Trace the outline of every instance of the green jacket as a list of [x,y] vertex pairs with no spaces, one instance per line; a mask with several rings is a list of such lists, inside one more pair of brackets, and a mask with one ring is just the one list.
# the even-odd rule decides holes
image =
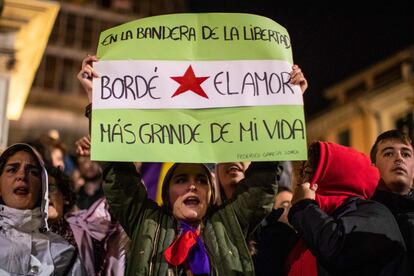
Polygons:
[[[177,222],[170,212],[164,208],[159,206],[147,197],[147,193],[140,176],[136,171],[132,163],[113,162],[104,164],[104,192],[111,207],[111,211],[121,224],[132,241],[127,264],[126,275],[169,275],[174,274],[174,268],[170,268],[163,255],[166,248],[172,244],[177,232]],[[245,241],[247,236],[253,231],[260,222],[272,209],[275,194],[277,189],[274,172],[260,170],[252,171],[246,179],[240,183],[243,187],[234,199],[219,207],[211,205],[203,222],[202,236],[209,255],[213,275],[254,275],[253,263]]]

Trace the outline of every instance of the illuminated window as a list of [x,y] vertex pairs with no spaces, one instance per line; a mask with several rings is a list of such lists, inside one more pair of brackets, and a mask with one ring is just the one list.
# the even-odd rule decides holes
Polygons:
[[338,144],[340,144],[346,146],[350,146],[350,131],[351,130],[347,129],[343,131],[339,133],[338,132],[337,138]]
[[410,112],[405,115],[395,120],[395,127],[403,132],[409,134],[411,137],[413,133],[413,126],[414,122],[413,118],[413,114],[414,113]]

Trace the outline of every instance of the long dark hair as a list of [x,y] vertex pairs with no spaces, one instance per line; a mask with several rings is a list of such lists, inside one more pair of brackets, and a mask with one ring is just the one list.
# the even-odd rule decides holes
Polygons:
[[[62,194],[65,202],[64,207],[64,212],[65,214],[71,210],[75,203],[76,199],[76,195],[72,188],[72,185],[71,180],[61,169],[54,167],[48,167],[47,170],[49,177],[53,177],[54,178],[56,182],[57,188]],[[50,186],[50,181],[49,184]]]

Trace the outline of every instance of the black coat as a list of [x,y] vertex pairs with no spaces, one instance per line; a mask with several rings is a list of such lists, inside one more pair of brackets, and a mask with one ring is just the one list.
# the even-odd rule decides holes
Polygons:
[[388,207],[394,216],[399,226],[401,232],[404,238],[407,248],[407,264],[409,264],[411,273],[408,275],[414,275],[414,196],[412,191],[407,195],[403,196],[386,191],[376,190],[372,198],[374,200],[379,202]]
[[394,217],[386,207],[378,202],[356,198],[350,198],[343,204],[330,216],[320,209],[315,200],[303,200],[291,207],[288,219],[298,232],[316,258],[318,265],[318,275],[399,275],[400,267],[406,251],[404,241]]
[[255,233],[254,240],[256,244],[256,253],[253,258],[256,276],[281,275],[286,275],[286,259],[288,254],[297,240],[297,236],[295,230],[286,224],[278,221],[284,210],[282,207],[278,209],[274,209],[270,215],[264,220],[262,222]]

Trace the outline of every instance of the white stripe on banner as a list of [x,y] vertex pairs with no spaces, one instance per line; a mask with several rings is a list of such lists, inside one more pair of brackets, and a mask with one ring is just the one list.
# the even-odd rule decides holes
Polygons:
[[303,105],[302,93],[298,85],[294,86],[289,83],[292,64],[285,61],[270,60],[240,61],[99,61],[94,64],[94,68],[100,77],[93,80],[93,109],[196,109],[226,107],[257,106],[272,105]]

